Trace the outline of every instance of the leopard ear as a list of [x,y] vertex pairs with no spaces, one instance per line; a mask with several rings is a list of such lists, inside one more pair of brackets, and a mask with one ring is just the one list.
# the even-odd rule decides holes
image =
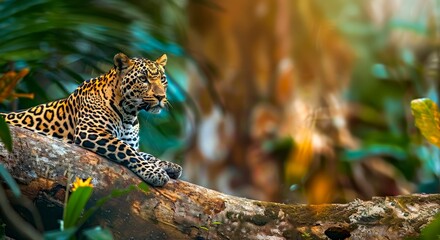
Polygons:
[[168,55],[164,54],[156,60],[157,63],[163,67],[166,65],[167,61],[167,56]]
[[129,57],[122,53],[119,53],[114,56],[114,64],[119,71],[127,69],[131,64],[131,61]]

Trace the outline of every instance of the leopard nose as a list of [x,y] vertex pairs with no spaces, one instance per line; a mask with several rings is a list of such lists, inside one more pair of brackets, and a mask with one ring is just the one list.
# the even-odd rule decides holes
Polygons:
[[166,95],[154,95],[155,98],[158,99],[159,102],[166,97],[164,96]]

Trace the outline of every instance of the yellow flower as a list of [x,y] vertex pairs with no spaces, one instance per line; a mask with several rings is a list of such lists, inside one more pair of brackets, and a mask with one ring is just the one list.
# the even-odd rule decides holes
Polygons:
[[72,192],[76,190],[77,188],[82,187],[92,187],[93,189],[93,184],[90,183],[92,179],[92,178],[89,177],[87,180],[83,181],[83,179],[81,179],[77,177],[76,176],[76,180],[73,183],[73,185]]

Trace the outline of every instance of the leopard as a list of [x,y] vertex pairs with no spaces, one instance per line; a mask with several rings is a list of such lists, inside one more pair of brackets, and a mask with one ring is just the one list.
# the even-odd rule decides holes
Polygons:
[[30,130],[48,136],[64,140],[68,143],[74,144],[98,154],[129,169],[147,183],[155,187],[163,186],[171,179],[177,179],[181,177],[182,167],[176,163],[162,160],[148,153],[139,151],[139,124],[138,113],[143,110],[153,114],[158,114],[169,105],[166,93],[168,85],[168,81],[165,72],[165,67],[168,55],[164,54],[155,60],[150,60],[146,58],[130,58],[123,53],[117,53],[113,59],[113,67],[105,74],[85,81],[80,85],[66,98],[38,105],[24,110],[0,114],[8,124]]

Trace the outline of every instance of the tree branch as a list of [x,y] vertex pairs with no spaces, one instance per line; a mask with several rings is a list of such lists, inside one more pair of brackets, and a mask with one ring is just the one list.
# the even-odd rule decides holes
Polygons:
[[[426,195],[417,194],[405,196],[374,198],[370,201],[356,200],[347,204],[304,205],[298,204],[289,205],[251,200],[230,196],[186,182],[171,180],[164,188],[150,188],[149,192],[133,192],[125,196],[113,199],[104,205],[90,223],[110,228],[116,239],[274,239],[343,239],[350,236],[350,239],[397,239],[418,236],[421,230],[440,210],[440,194]],[[88,178],[92,176],[94,185],[93,202],[109,194],[114,189],[122,189],[142,182],[139,178],[123,167],[98,156],[84,149],[19,128],[11,127],[14,141],[14,150],[11,154],[0,144],[0,161],[19,183],[24,194],[33,201],[45,197],[48,203],[62,205],[64,196],[59,185],[66,185],[68,170],[72,177]]]

